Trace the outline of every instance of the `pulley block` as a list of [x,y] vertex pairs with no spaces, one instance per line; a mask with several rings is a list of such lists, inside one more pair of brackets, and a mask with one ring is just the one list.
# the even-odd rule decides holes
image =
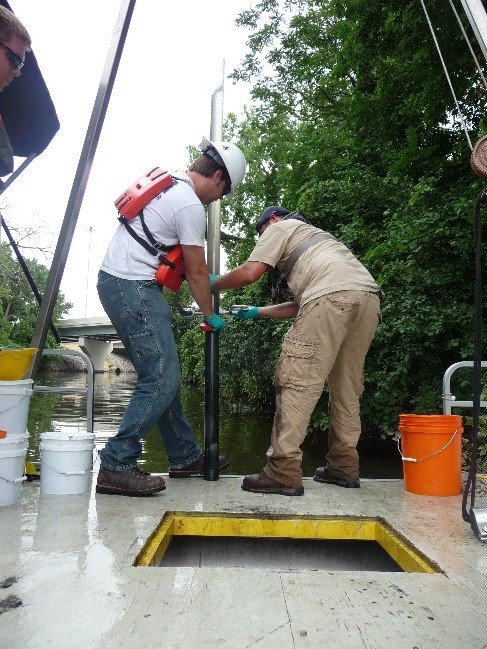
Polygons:
[[473,170],[476,175],[482,178],[487,179],[487,134],[478,140],[473,149],[471,157],[471,166]]

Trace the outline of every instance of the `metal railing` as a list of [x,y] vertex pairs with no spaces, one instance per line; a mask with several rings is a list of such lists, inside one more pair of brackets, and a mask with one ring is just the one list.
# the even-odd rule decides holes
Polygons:
[[45,386],[33,384],[33,393],[48,393],[77,394],[86,395],[86,428],[88,433],[93,433],[94,423],[94,369],[93,364],[89,356],[82,352],[66,349],[44,349],[41,355],[62,356],[76,356],[81,358],[87,366],[86,383],[86,387],[72,386]]
[[[451,394],[451,378],[453,373],[458,369],[464,367],[474,367],[474,361],[461,361],[463,362],[458,362],[450,366],[446,371],[443,378],[443,413],[447,415],[451,414],[452,407],[465,408],[473,408],[473,400],[457,400],[455,396]],[[487,408],[487,401],[480,401],[480,407]],[[481,367],[487,370],[487,361],[481,361]]]

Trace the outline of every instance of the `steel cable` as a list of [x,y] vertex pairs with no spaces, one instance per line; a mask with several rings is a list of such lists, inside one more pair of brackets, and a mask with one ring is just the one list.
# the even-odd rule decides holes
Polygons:
[[471,150],[474,149],[466,126],[465,120],[455,93],[442,53],[427,10],[425,5],[424,0],[420,0],[434,42],[437,49],[440,60],[451,92],[455,103],[462,126]]

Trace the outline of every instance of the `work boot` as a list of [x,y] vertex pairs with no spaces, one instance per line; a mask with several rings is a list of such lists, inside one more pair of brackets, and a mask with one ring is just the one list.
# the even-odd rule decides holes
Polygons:
[[243,483],[241,488],[246,491],[258,493],[271,494],[276,494],[288,496],[300,496],[304,494],[304,488],[283,484],[271,478],[263,470],[260,474],[256,474],[245,476]]
[[[192,463],[180,468],[169,468],[169,477],[174,478],[183,478],[204,476],[204,452]],[[227,456],[223,455],[219,455],[219,471],[221,471],[229,465],[229,460]]]
[[120,471],[111,470],[101,467],[98,474],[96,489],[96,493],[130,496],[148,496],[164,490],[166,486],[163,478],[159,476],[154,476],[135,467],[131,469]]
[[358,478],[354,479],[348,479],[344,477],[339,477],[331,472],[328,466],[317,468],[313,479],[317,482],[331,484],[346,488],[360,488],[360,481]]

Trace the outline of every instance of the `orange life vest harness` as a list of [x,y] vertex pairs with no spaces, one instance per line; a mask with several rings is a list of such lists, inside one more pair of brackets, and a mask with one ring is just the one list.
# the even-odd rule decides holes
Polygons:
[[[179,290],[185,278],[183,257],[181,245],[168,246],[156,241],[145,222],[143,211],[147,204],[158,195],[167,191],[179,181],[188,182],[187,180],[174,177],[157,166],[135,182],[116,199],[114,203],[119,213],[118,219],[125,227],[130,235],[153,256],[160,262],[155,277],[158,284],[166,287],[175,292]],[[139,216],[147,240],[139,236],[132,228],[129,223]]]

